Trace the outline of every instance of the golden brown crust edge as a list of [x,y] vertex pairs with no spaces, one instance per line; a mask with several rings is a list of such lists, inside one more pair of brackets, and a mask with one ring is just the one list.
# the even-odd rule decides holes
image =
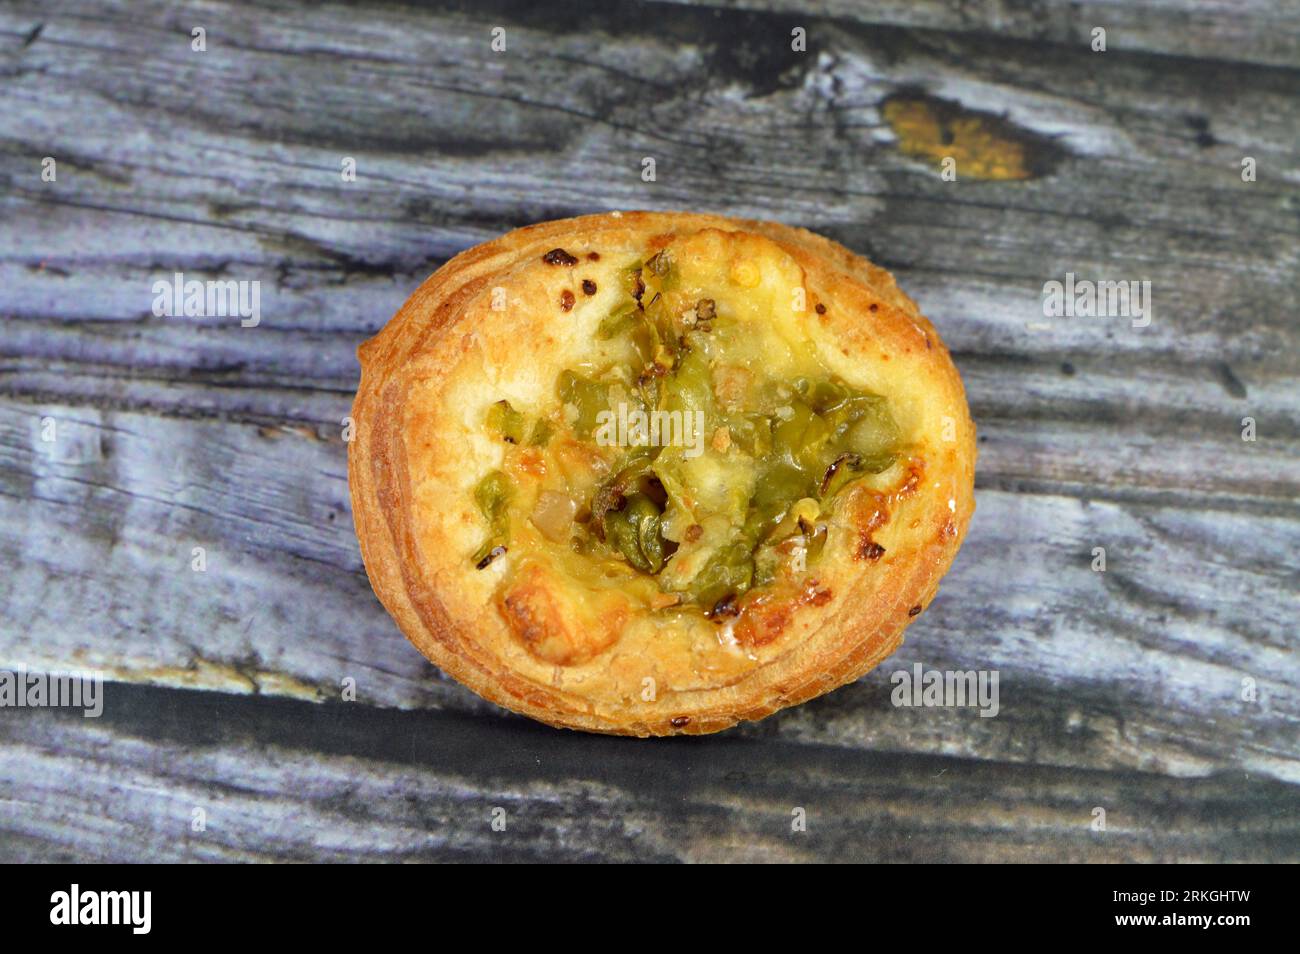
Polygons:
[[[587,216],[529,226],[460,253],[426,280],[380,333],[359,348],[363,376],[353,408],[354,437],[349,446],[349,475],[354,517],[363,559],[377,596],[413,644],[440,668],[488,700],[548,724],[596,732],[633,735],[704,734],[763,717],[857,679],[896,650],[916,610],[929,604],[963,540],[973,510],[974,432],[959,377],[938,334],[887,273],[839,245],[813,233],[779,224],[688,213],[627,212]],[[776,243],[824,287],[833,286],[839,300],[858,304],[863,314],[874,303],[871,332],[894,349],[924,349],[927,383],[954,414],[956,431],[945,467],[951,500],[943,513],[933,508],[911,516],[924,528],[910,554],[890,566],[888,582],[864,601],[849,593],[820,624],[807,652],[793,652],[741,684],[692,701],[688,715],[669,705],[660,713],[621,719],[593,709],[577,694],[522,677],[476,644],[475,621],[448,611],[446,595],[426,577],[411,520],[412,495],[402,431],[407,369],[419,363],[421,380],[437,387],[447,365],[417,359],[457,329],[465,305],[516,265],[559,245],[586,244],[599,235],[610,241],[710,228],[759,234]]]

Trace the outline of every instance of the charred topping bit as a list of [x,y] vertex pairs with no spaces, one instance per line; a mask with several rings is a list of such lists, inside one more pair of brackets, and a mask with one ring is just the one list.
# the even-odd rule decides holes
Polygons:
[[705,298],[699,300],[696,304],[695,311],[698,322],[706,322],[710,321],[716,317],[716,304],[713,299]]
[[825,314],[827,309],[825,305],[821,303],[817,303],[815,307],[816,313],[820,315]]
[[645,290],[645,286],[641,276],[641,272],[639,268],[633,276],[632,296],[639,305]]
[[850,452],[844,452],[834,459],[823,476],[820,487],[822,496],[826,496],[839,470],[847,464],[851,469],[860,466],[861,460],[860,455]]
[[820,536],[824,538],[828,528],[824,525],[816,525],[801,515],[797,518],[797,525],[805,540],[810,542],[816,537]]
[[910,609],[908,613],[909,617],[914,617],[918,615],[922,612],[922,605],[916,605]]
[[600,257],[599,253],[594,251],[588,253],[586,257],[591,261],[599,261]]
[[867,540],[862,545],[858,551],[857,555],[858,559],[862,559],[871,562],[877,562],[886,552],[884,547],[873,541]]
[[637,381],[639,386],[644,386],[654,379],[663,377],[669,373],[670,369],[657,361],[646,366],[638,375]]
[[685,538],[687,542],[695,542],[699,540],[703,533],[703,527],[699,524],[692,524],[687,529],[685,533]]
[[567,312],[571,310],[575,302],[575,297],[572,291],[566,289],[561,292],[560,301],[562,309]]
[[671,269],[671,257],[667,249],[663,249],[646,262],[645,267],[653,274],[660,277],[667,275]]
[[595,294],[597,290],[597,286],[595,282],[589,279],[584,279],[581,285],[583,293],[588,296],[591,296]]
[[676,728],[682,728],[690,724],[692,718],[688,716],[679,716],[677,717],[673,717],[670,721],[672,726]]
[[561,248],[556,248],[551,250],[543,255],[543,261],[549,265],[564,266],[571,266],[577,264],[578,259]]
[[735,593],[728,593],[714,604],[706,615],[712,619],[739,616],[740,610]]
[[871,303],[869,306],[869,311],[873,312],[873,313],[878,311],[878,303]]
[[475,564],[477,570],[482,570],[492,563],[493,561],[507,552],[507,547],[502,545],[498,545],[493,548]]

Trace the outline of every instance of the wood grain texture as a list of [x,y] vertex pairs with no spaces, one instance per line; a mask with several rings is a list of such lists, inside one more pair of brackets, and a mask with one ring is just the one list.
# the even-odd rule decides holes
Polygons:
[[[0,20],[0,665],[103,667],[113,682],[104,720],[0,711],[0,856],[176,859],[557,857],[567,859],[1299,860],[1294,783],[1300,780],[1300,671],[1295,663],[1300,523],[1300,335],[1293,314],[1300,269],[1300,14],[1286,4],[840,3],[606,4],[589,11],[504,0],[472,4],[210,4],[8,3]],[[523,223],[607,208],[690,208],[778,219],[822,231],[892,269],[954,349],[981,435],[977,515],[956,567],[894,661],[853,686],[717,741],[646,744],[546,732],[506,716],[439,676],[399,635],[370,593],[351,528],[341,427],[357,377],[354,350],[432,269],[460,249]],[[1001,116],[1053,153],[1048,172],[1020,182],[947,181],[903,151],[879,104],[902,91]],[[888,672],[914,664],[1001,672],[1001,713],[892,707]],[[262,324],[152,316],[153,282],[174,274],[262,282]],[[1078,277],[1152,281],[1153,322],[1042,316],[1043,282]],[[1091,807],[1125,803],[1123,836],[1088,832]],[[210,838],[187,836],[190,803],[223,803]],[[498,803],[532,820],[503,840],[482,819]],[[788,835],[792,790],[810,792],[808,838]],[[1108,28],[1108,53],[1087,49],[1096,17]],[[338,703],[341,679],[357,680],[358,703]],[[794,25],[808,29],[808,52],[790,52]],[[58,159],[58,181],[41,181],[42,156]],[[208,29],[208,52],[189,49],[195,25]],[[491,27],[506,27],[507,51],[491,51]],[[194,546],[207,549],[207,572],[189,569]],[[357,159],[357,182],[340,179],[343,156]],[[1107,572],[1089,568],[1095,546],[1107,548]],[[1257,160],[1258,181],[1240,180],[1244,156]],[[1241,441],[1242,418],[1256,419],[1258,441]],[[640,179],[645,156],[656,159],[657,182]]]
[[[1196,780],[869,752],[730,736],[662,741],[614,739],[553,730],[520,720],[266,700],[259,704],[213,693],[182,695],[149,688],[112,685],[101,720],[42,711],[0,714],[0,783],[22,792],[0,803],[0,822],[13,837],[5,854],[10,860],[311,860],[810,861],[1287,861],[1300,854],[1300,804],[1294,787],[1237,772]],[[807,831],[790,830],[796,808],[806,813]],[[1106,831],[1091,830],[1096,807],[1106,811]],[[491,829],[494,808],[505,810],[505,831]],[[195,809],[203,811],[204,831],[194,831]]]
[[[1289,517],[986,489],[962,554],[930,612],[909,631],[908,642],[894,661],[856,686],[773,721],[779,734],[844,746],[889,747],[1078,766],[1152,768],[1173,774],[1202,774],[1236,765],[1295,781],[1300,775],[1294,742],[1300,718],[1300,676],[1290,659],[1294,610],[1295,568],[1276,559],[1300,546],[1300,523]],[[153,418],[142,414],[43,407],[17,413],[0,408],[0,552],[17,571],[0,582],[2,601],[26,627],[8,640],[6,661],[53,669],[68,658],[126,680],[337,700],[342,678],[354,678],[362,701],[389,706],[482,710],[487,706],[454,683],[432,680],[433,669],[401,639],[370,593],[351,528],[341,438],[323,439],[314,431]],[[1004,710],[998,718],[969,720],[968,713],[890,707],[888,673],[916,662],[939,668],[999,670]],[[52,418],[63,436],[51,446],[41,445],[39,423]],[[1241,680],[1250,677],[1261,687],[1258,704],[1240,701]],[[1107,572],[1091,570],[1095,545],[1107,548]],[[191,570],[192,547],[205,548],[207,571]]]
[[[1094,27],[1106,29],[1107,50],[1159,54],[1213,61],[1250,62],[1293,68],[1300,60],[1300,10],[1292,0],[1202,0],[1191,4],[1164,0],[1076,0],[1068,5],[1032,0],[873,0],[869,3],[845,0],[708,0],[707,5],[729,10],[787,13],[797,21],[845,20],[866,25],[920,28],[965,34],[984,34],[1033,42],[1045,50],[1090,47]],[[697,0],[683,0],[697,6]]]

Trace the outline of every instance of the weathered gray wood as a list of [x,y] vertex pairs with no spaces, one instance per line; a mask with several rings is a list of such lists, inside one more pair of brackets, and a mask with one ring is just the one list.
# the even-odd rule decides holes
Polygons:
[[[557,732],[524,722],[427,713],[400,713],[344,704],[319,706],[110,686],[101,720],[46,712],[0,714],[0,860],[437,860],[792,861],[806,860],[931,861],[1300,861],[1300,801],[1295,788],[1237,772],[1205,779],[1177,780],[1135,772],[1081,772],[938,757],[872,753],[733,737],[641,742]],[[807,832],[791,832],[793,809],[807,813]],[[491,830],[493,808],[505,809],[506,831]],[[1106,811],[1106,832],[1092,831],[1095,808]],[[192,831],[195,808],[204,812],[205,831]]]
[[[0,665],[105,667],[120,705],[98,724],[41,712],[0,712],[0,855],[13,859],[462,857],[1298,860],[1293,783],[1300,778],[1300,672],[1295,664],[1300,518],[1300,332],[1292,312],[1300,270],[1300,21],[1286,4],[1189,4],[817,3],[807,12],[622,4],[541,9],[519,0],[439,7],[211,3],[198,10],[102,0],[93,3],[8,3],[0,15]],[[980,431],[979,512],[956,567],[894,661],[850,688],[700,746],[588,739],[511,720],[434,671],[400,636],[370,594],[352,534],[340,426],[357,379],[354,350],[434,267],[466,246],[537,219],[616,207],[699,208],[784,220],[829,233],[894,270],[955,350]],[[944,180],[901,149],[880,103],[915,90],[1005,117],[1042,154],[1044,172],[1025,181]],[[262,281],[262,326],[153,317],[152,282],[173,274]],[[889,705],[889,671],[911,665],[1000,670],[1001,715]],[[1042,285],[1065,275],[1153,282],[1154,322],[1043,317]],[[833,825],[790,842],[791,789]],[[530,820],[503,844],[481,820],[502,799]],[[1119,802],[1133,823],[1102,837],[1086,831],[1092,806]],[[210,838],[185,835],[194,801],[217,806]],[[1108,28],[1108,54],[1086,48],[1092,19]],[[342,678],[357,679],[359,704],[336,703]],[[809,28],[808,53],[789,52],[793,24]],[[193,25],[208,27],[208,52],[189,50]],[[490,51],[491,26],[507,27],[508,52]],[[208,572],[190,570],[191,547],[207,547]],[[59,159],[57,183],[39,179],[45,155]],[[1093,546],[1107,547],[1107,573],[1090,571]],[[342,157],[358,159],[358,182],[340,180]],[[1241,182],[1242,157],[1258,160],[1258,182]],[[658,182],[640,180],[642,157],[656,158]],[[1240,440],[1245,416],[1257,419],[1258,442]],[[57,420],[58,440],[39,440],[44,416]],[[1257,681],[1259,701],[1241,701],[1242,678]]]
[[[1232,65],[1178,68],[1163,57],[1114,56],[993,45],[979,37],[839,30],[806,55],[790,54],[781,20],[758,20],[743,38],[705,11],[585,14],[586,31],[540,17],[512,26],[516,52],[492,53],[486,20],[450,12],[416,30],[403,11],[359,21],[350,8],[323,7],[306,22],[297,11],[239,6],[214,8],[210,50],[194,54],[175,15],[106,3],[99,17],[59,20],[57,6],[6,10],[0,28],[17,41],[41,15],[47,23],[38,40],[12,55],[4,92],[23,108],[6,117],[5,214],[16,225],[0,248],[0,276],[10,288],[10,313],[45,333],[47,322],[131,322],[102,330],[120,363],[149,362],[149,282],[173,271],[263,280],[268,327],[284,331],[372,331],[432,263],[520,221],[609,207],[724,206],[729,212],[782,218],[822,229],[896,268],[961,350],[1156,352],[1212,361],[1278,358],[1290,319],[1279,302],[1296,281],[1297,72]],[[1065,159],[1055,173],[1024,183],[945,182],[898,152],[877,107],[883,97],[914,84],[1012,121],[1058,143]],[[1067,272],[1153,281],[1158,318],[1145,330],[1083,320],[1055,322],[1051,334],[1036,333],[1042,284]],[[218,331],[172,328],[172,344],[202,355]],[[35,146],[65,160],[59,183],[41,183]],[[342,156],[357,157],[361,179],[348,185],[338,175]],[[1259,182],[1242,183],[1239,162],[1247,154],[1259,162]],[[82,251],[87,230],[114,238],[91,256]],[[641,182],[641,158],[657,158],[659,181]]]
[[[1294,518],[1123,501],[1113,502],[986,489],[957,565],[896,660],[851,689],[778,718],[781,737],[855,747],[960,753],[992,759],[1197,774],[1237,766],[1288,780],[1300,780],[1300,673],[1293,661],[1300,523]],[[487,710],[473,695],[441,679],[398,634],[369,592],[351,527],[341,439],[308,431],[153,418],[133,413],[45,408],[40,416],[0,408],[0,562],[15,569],[0,580],[0,601],[21,624],[3,646],[9,662],[54,668],[71,659],[122,680],[318,699],[339,698],[342,679],[355,678],[362,701],[384,705]],[[981,719],[968,711],[893,709],[888,674],[915,661],[931,667],[1000,670],[1004,702],[998,719]],[[1242,679],[1258,682],[1260,702],[1241,702]],[[40,421],[55,420],[57,442],[41,444]],[[190,569],[195,545],[206,548],[206,572]],[[1097,545],[1107,549],[1107,572],[1090,569]]]
[[[1030,361],[1018,356],[959,353],[957,357],[980,433],[979,486],[1094,498],[1155,502],[1300,515],[1300,393],[1292,377],[1255,366],[1191,365],[1166,360],[1068,355],[1070,361]],[[214,370],[167,367],[124,368],[103,362],[106,354],[94,340],[84,344],[85,359],[74,363],[26,357],[0,362],[0,392],[9,396],[14,412],[38,417],[52,407],[141,412],[185,419],[216,419],[337,439],[350,406],[356,375],[351,342],[337,335],[314,344],[315,376],[290,373],[300,363],[284,348],[297,342],[294,337],[272,338],[245,359]],[[1242,442],[1242,418],[1256,419],[1258,440]],[[24,346],[38,351],[57,336],[30,336]],[[321,368],[334,363],[341,369],[335,375]],[[245,352],[231,352],[232,363]]]
[[[816,43],[819,21],[825,17],[876,27],[907,27],[986,35],[1002,41],[1025,40],[1046,55],[1054,55],[1062,49],[1090,49],[1094,27],[1106,28],[1107,51],[1158,53],[1207,60],[1254,62],[1294,68],[1300,61],[1300,8],[1291,0],[1195,0],[1181,4],[1156,0],[1077,0],[1068,4],[1006,0],[873,0],[869,3],[846,0],[707,0],[707,5],[732,10],[752,10],[762,15],[776,10],[788,14],[791,22],[811,27],[810,46]],[[669,0],[697,5],[701,0]]]
[[[558,53],[556,77],[490,70],[482,92],[454,83],[484,24],[448,14],[442,29],[418,38],[398,20],[370,24],[390,45],[375,67],[428,73],[438,96],[409,103],[433,128],[477,99],[498,101],[469,117],[512,173],[489,197],[495,220],[465,228],[460,177],[478,173],[489,148],[465,161],[463,140],[420,140],[433,166],[388,152],[373,158],[404,170],[373,181],[363,154],[361,181],[344,186],[318,148],[290,145],[280,162],[266,157],[258,132],[228,118],[245,108],[237,81],[269,54],[247,42],[158,56],[156,38],[113,25],[75,27],[112,35],[108,50],[60,48],[57,20],[18,59],[18,84],[46,42],[73,86],[56,94],[39,64],[22,92],[36,101],[29,121],[58,110],[90,116],[96,91],[124,101],[117,119],[79,127],[76,161],[57,188],[12,174],[14,213],[34,220],[12,231],[2,268],[14,319],[0,348],[31,366],[62,363],[49,377],[76,382],[78,399],[113,403],[143,376],[197,384],[200,407],[249,405],[269,383],[347,392],[355,379],[354,343],[384,320],[421,276],[452,251],[517,221],[541,215],[558,187],[577,212],[587,207],[587,182],[604,183],[612,204],[661,205],[663,188],[712,195],[719,164],[770,158],[762,180],[785,197],[774,209],[745,203],[753,182],[737,182],[738,211],[782,215],[822,227],[895,266],[969,366],[996,356],[987,379],[968,382],[980,422],[1009,417],[1023,428],[1026,403],[1049,431],[1065,416],[1074,430],[1095,422],[1107,436],[1126,418],[1164,437],[1172,414],[1224,437],[1246,413],[1260,418],[1272,460],[1235,478],[1208,448],[1193,448],[1203,472],[1168,474],[1168,451],[1080,432],[1079,449],[1111,442],[1135,484],[1158,478],[1173,492],[1200,492],[1224,478],[1257,494],[1261,475],[1295,455],[1295,350],[1284,297],[1297,278],[1294,230],[1277,215],[1294,197],[1272,177],[1295,173],[1295,138],[1295,96],[1269,72],[1238,71],[1252,89],[1253,116],[1244,116],[1230,92],[1188,70],[1075,57],[1044,64],[1021,52],[1025,89],[997,79],[1005,54],[973,43],[956,64],[907,38],[901,64],[888,60],[897,42],[834,33],[841,56],[809,73],[810,88],[788,84],[749,108],[704,48],[679,72],[683,89],[715,101],[716,116],[684,108],[677,119],[712,139],[714,150],[668,146],[675,170],[653,185],[609,172],[615,158],[639,169],[626,128],[565,117],[582,135],[554,133],[560,147],[517,160],[535,122],[551,123],[555,109],[525,98],[537,82],[600,106],[583,66]],[[843,110],[873,117],[875,99],[919,74],[931,76],[989,109],[1022,103],[1025,122],[1052,135],[1071,119],[1082,151],[1073,173],[1024,184],[942,184],[875,138],[880,119],[830,135],[819,131]],[[307,28],[288,18],[229,9],[220,15],[229,36],[268,30],[290,52],[307,43],[336,42],[339,57],[292,57],[307,102],[297,119],[315,142],[351,138],[364,147],[369,116],[346,109],[358,82],[374,97],[386,96],[372,76],[333,76],[357,59],[351,15],[326,10]],[[1149,329],[1087,319],[1044,321],[1037,306],[1042,282],[1072,269],[1132,267],[1156,280],[1157,318]],[[191,273],[267,280],[265,326],[253,330],[148,316],[151,281],[180,267]],[[228,103],[174,144],[157,111],[137,109],[123,91],[142,81],[115,50],[149,45],[162,70],[209,69],[232,77]],[[1260,153],[1261,182],[1241,184],[1226,141],[1204,148],[1192,141],[1175,103],[1191,99],[1238,126],[1240,150]],[[630,22],[607,48],[637,109],[635,66],[648,84],[671,62],[671,35],[655,44]],[[584,42],[534,23],[517,28],[525,52]],[[1059,468],[1077,488],[1100,463],[1091,456],[1037,470],[1037,481]],[[81,235],[101,227],[113,234],[112,248],[88,258],[78,252]],[[149,94],[175,98],[163,112],[183,116],[186,86],[179,82]],[[1060,358],[1087,370],[1089,380],[1042,382],[1053,377]],[[134,153],[116,132],[125,123],[140,124],[150,136]],[[339,229],[339,204],[385,225]],[[811,114],[813,142],[792,133],[784,116]],[[1013,392],[1026,375],[1040,383],[1029,402]],[[995,213],[1000,244],[967,240],[989,228]],[[849,164],[864,166],[865,190],[844,179]],[[1296,485],[1286,477],[1268,495],[1292,500]],[[195,180],[192,152],[198,148],[211,177]],[[1012,457],[1036,459],[1045,441],[1038,439]],[[1,380],[12,393],[25,388],[11,370]],[[1224,377],[1246,388],[1245,400],[1224,389]],[[428,56],[427,44],[442,45],[444,60]],[[1113,115],[1089,100],[1105,93]],[[156,240],[165,225],[172,256]],[[416,205],[429,224],[409,220]],[[41,396],[64,396],[46,383]]]

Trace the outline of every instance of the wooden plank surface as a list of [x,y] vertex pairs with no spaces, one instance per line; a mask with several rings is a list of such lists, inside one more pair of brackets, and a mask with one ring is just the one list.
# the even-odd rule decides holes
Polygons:
[[[340,703],[320,705],[118,685],[109,687],[104,717],[95,721],[43,710],[24,718],[0,717],[0,780],[22,779],[21,792],[0,802],[10,860],[335,860],[898,861],[1287,861],[1300,851],[1294,787],[1239,771],[1190,781],[1150,773],[1085,771],[881,752],[860,752],[775,738],[628,740],[553,731],[521,719],[379,709]],[[792,811],[805,812],[807,831],[791,831]],[[1091,828],[1096,808],[1105,809],[1106,831]],[[492,829],[493,809],[504,810],[505,831]],[[193,830],[198,808],[204,830]]]
[[[9,3],[0,16],[0,666],[101,667],[112,680],[104,720],[0,709],[0,855],[12,858],[515,858],[796,859],[1299,860],[1300,679],[1295,657],[1300,529],[1300,401],[1294,297],[1300,275],[1300,12],[1288,4],[814,4],[604,4],[590,10],[525,4],[210,4],[96,3]],[[892,269],[953,347],[981,434],[976,523],[939,597],[891,664],[831,696],[709,742],[625,743],[543,731],[492,708],[439,674],[402,640],[369,591],[351,527],[341,426],[358,375],[353,351],[433,268],[460,249],[523,223],[606,208],[693,208],[778,219],[823,231]],[[1036,173],[1022,180],[941,179],[881,107],[906,96],[1024,141]],[[890,706],[889,672],[913,665],[1000,671],[1001,714]],[[152,283],[174,274],[262,282],[262,324],[154,317]],[[1065,277],[1151,281],[1154,320],[1044,318],[1042,285]],[[206,840],[175,833],[178,805],[228,798],[226,818]],[[1126,802],[1124,837],[1089,832],[1091,807]],[[505,839],[479,822],[499,802],[532,819]],[[791,790],[808,792],[809,838],[788,837]],[[1107,53],[1087,47],[1094,14],[1109,24]],[[358,703],[338,702],[343,678],[357,680]],[[208,29],[207,52],[190,50],[191,27]],[[794,26],[807,29],[807,53],[789,50]],[[208,550],[207,572],[190,570],[192,547]],[[57,158],[58,180],[41,181],[42,157]],[[357,159],[358,181],[341,181],[342,158]],[[506,52],[490,49],[492,27],[506,28]],[[1107,548],[1107,572],[1090,569],[1095,546]],[[645,156],[656,158],[657,182],[640,179]],[[1258,440],[1241,440],[1242,418],[1256,420]],[[1257,181],[1241,181],[1245,156],[1257,161]]]
[[899,26],[955,33],[987,35],[1036,43],[1046,48],[1091,46],[1094,28],[1105,28],[1108,50],[1162,54],[1214,61],[1250,62],[1293,68],[1300,59],[1300,17],[1294,0],[1201,0],[1191,3],[1162,0],[1073,0],[1064,16],[1062,4],[1012,0],[840,0],[709,0],[708,5],[728,10],[786,13],[796,22],[830,19],[872,26]]

